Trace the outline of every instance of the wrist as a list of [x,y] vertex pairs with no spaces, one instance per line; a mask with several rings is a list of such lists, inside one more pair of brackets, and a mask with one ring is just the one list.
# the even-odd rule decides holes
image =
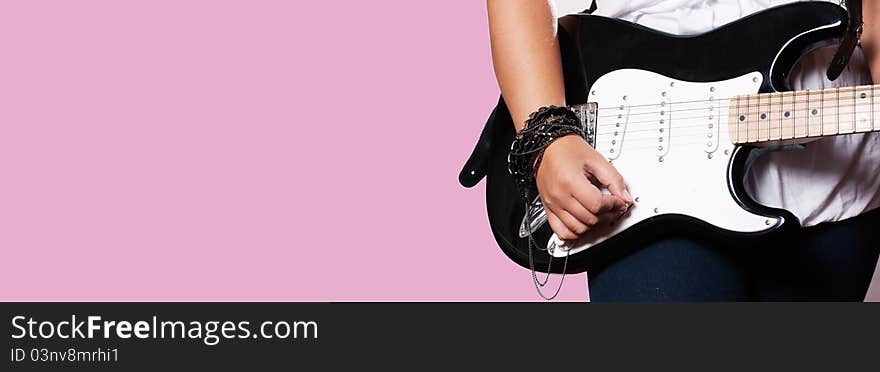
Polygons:
[[[536,188],[536,180],[537,172],[546,149],[553,143],[566,137],[576,136],[583,138],[585,133],[576,114],[567,107],[550,106],[541,108],[530,115],[523,128],[516,135],[511,145],[511,149],[508,158],[508,169],[521,193],[527,198]],[[563,141],[570,141],[570,138]]]

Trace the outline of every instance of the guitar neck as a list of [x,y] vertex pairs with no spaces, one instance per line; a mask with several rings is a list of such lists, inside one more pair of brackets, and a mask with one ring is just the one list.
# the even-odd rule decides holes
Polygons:
[[736,144],[755,144],[763,142],[807,138],[823,137],[880,130],[880,85],[866,85],[868,86],[846,87],[776,93],[765,93],[737,96],[729,99],[729,127],[731,141]]

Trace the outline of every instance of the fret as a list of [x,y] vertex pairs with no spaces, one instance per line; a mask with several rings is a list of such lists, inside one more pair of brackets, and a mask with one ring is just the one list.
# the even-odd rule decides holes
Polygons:
[[793,93],[789,92],[780,93],[780,110],[781,116],[779,117],[780,125],[780,139],[790,139],[794,137],[794,123],[792,114],[793,106],[792,101],[793,97]]
[[758,123],[757,118],[758,104],[759,100],[757,95],[749,95],[747,102],[747,111],[746,115],[747,119],[746,121],[747,125],[747,142],[758,142]]
[[872,94],[871,95],[871,118],[872,116],[871,124],[872,126],[871,130],[880,130],[880,86],[875,85],[871,87]]
[[758,94],[758,117],[757,119],[758,133],[757,137],[759,141],[768,141],[770,132],[769,117],[770,94]]
[[794,126],[794,133],[793,138],[802,138],[807,136],[807,118],[809,114],[809,111],[807,102],[808,96],[805,92],[799,91],[793,93],[793,104],[790,110],[793,118]]
[[855,88],[855,104],[854,106],[855,132],[867,132],[873,130],[872,121],[872,107],[871,105],[873,97],[872,86],[860,86]]
[[821,120],[822,110],[821,99],[822,95],[821,91],[815,90],[808,90],[806,93],[808,98],[807,113],[807,124],[808,128],[807,135],[809,137],[817,136],[821,135]]
[[840,87],[837,94],[838,102],[837,108],[838,114],[837,133],[840,134],[853,133],[855,129],[855,88],[851,87]]
[[778,140],[782,139],[782,120],[783,116],[782,93],[770,93],[770,103],[768,116],[769,134],[768,139],[773,140]]
[[838,97],[838,89],[833,88],[831,89],[826,89],[821,91],[821,103],[822,107],[821,120],[821,130],[820,135],[830,135],[838,133],[838,114],[837,116],[839,102]]
[[733,143],[740,143],[742,137],[740,137],[740,132],[744,133],[743,127],[739,118],[739,108],[740,96],[735,96],[730,99],[728,103],[728,123],[729,137]]
[[748,98],[745,96],[739,96],[737,99],[737,110],[739,117],[737,118],[738,128],[738,137],[741,142],[748,142]]

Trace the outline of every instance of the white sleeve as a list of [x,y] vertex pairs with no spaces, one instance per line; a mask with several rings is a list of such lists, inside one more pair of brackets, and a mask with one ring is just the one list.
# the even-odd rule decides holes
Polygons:
[[[559,17],[570,14],[578,13],[587,9],[590,7],[592,0],[552,0],[551,2],[555,5],[556,9],[556,13]],[[602,1],[601,0],[597,0],[597,3]]]

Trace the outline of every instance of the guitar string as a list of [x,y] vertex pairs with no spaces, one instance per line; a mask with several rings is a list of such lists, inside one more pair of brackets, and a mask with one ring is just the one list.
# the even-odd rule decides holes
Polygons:
[[[791,128],[762,128],[750,131],[749,135],[756,134],[747,139],[745,131],[738,132],[744,135],[741,140],[734,141],[731,137],[723,138],[719,132],[704,131],[687,133],[679,133],[669,136],[659,133],[637,133],[629,135],[621,135],[617,137],[621,142],[625,140],[634,141],[646,141],[659,146],[669,142],[669,138],[673,138],[677,141],[672,144],[679,144],[678,140],[700,138],[700,142],[706,142],[717,143],[719,138],[725,140],[720,144],[727,145],[756,143],[786,140],[820,138],[830,136],[864,133],[874,131],[868,128],[845,128],[828,131],[821,127],[815,125],[814,127],[797,129]],[[607,145],[609,140],[603,140],[601,145]],[[617,143],[610,143],[611,147],[617,148]],[[612,137],[611,141],[618,141]],[[708,136],[710,132],[714,136]]]
[[[851,111],[853,112],[821,113],[806,117],[793,116],[788,118],[775,118],[771,115],[758,121],[751,120],[747,122],[735,121],[733,126],[758,126],[762,128],[778,128],[803,126],[823,126],[824,118],[829,118],[836,123],[828,123],[824,125],[848,125],[852,127],[860,127],[859,122],[864,123],[868,121],[868,117],[863,117],[864,120],[858,120],[858,115],[873,113],[873,111]],[[660,129],[673,128],[706,127],[710,125],[726,125],[731,128],[730,123],[722,123],[719,115],[704,115],[690,117],[674,118],[674,123],[661,123],[657,120],[621,122],[620,125],[614,124],[597,124],[597,134],[610,134],[616,132],[629,133],[643,131],[655,131]],[[623,130],[627,126],[634,126],[639,129]],[[845,120],[840,120],[842,116],[853,115]],[[654,127],[654,129],[642,129],[646,127]],[[873,117],[870,122],[873,123]]]
[[[773,117],[782,115],[782,112],[771,112],[765,119],[742,121],[734,121],[732,126],[745,127],[747,131],[758,130],[781,130],[791,128],[796,131],[801,128],[822,128],[821,132],[816,134],[848,134],[849,132],[841,133],[841,128],[855,131],[874,131],[879,121],[873,119],[874,110],[861,110],[829,112],[825,110],[817,110],[816,114],[805,117],[796,115],[786,118]],[[605,124],[601,123],[596,125],[597,134],[602,135],[611,134],[615,132],[625,134],[640,132],[655,132],[668,129],[695,128],[703,127],[709,129],[710,124],[714,126],[726,124],[729,130],[732,124],[728,122],[730,115],[720,115],[715,112],[705,115],[667,119],[670,123],[661,123],[659,119],[639,121],[625,121]],[[835,126],[837,131],[825,131],[831,125]],[[834,123],[825,123],[827,118]],[[628,129],[631,124],[636,129]],[[653,129],[643,129],[647,127],[653,127]],[[842,118],[845,116],[851,116],[851,118]],[[753,115],[749,111],[747,115]]]
[[[788,140],[804,140],[821,138],[827,136],[863,133],[862,132],[826,133],[826,134],[802,132],[793,135],[793,137],[784,138],[772,135],[773,133],[768,134],[766,130],[762,130],[759,138],[733,142],[729,138],[719,142],[702,134],[675,135],[675,142],[670,144],[664,137],[664,141],[659,141],[659,137],[656,136],[644,137],[633,136],[621,138],[620,146],[611,143],[610,147],[616,149],[622,145],[624,140],[628,140],[630,143],[634,141],[638,143],[626,145],[626,149],[670,147],[697,144],[708,144],[707,148],[714,148],[726,146],[752,144]],[[607,141],[598,146],[601,148],[606,148],[609,144]],[[687,142],[680,142],[683,140],[691,140]],[[696,138],[701,138],[698,140],[693,140]]]
[[[791,102],[787,101],[767,102],[753,102],[743,101],[735,104],[731,104],[732,99],[725,99],[693,103],[671,103],[665,102],[641,105],[627,106],[613,106],[598,107],[597,109],[601,112],[613,111],[615,113],[597,115],[596,118],[610,118],[615,117],[634,108],[649,108],[658,107],[652,111],[635,111],[641,115],[645,115],[674,112],[691,111],[698,110],[737,107],[759,107],[764,106],[770,108],[790,106],[792,109],[796,109],[795,105],[801,104],[820,103],[833,103],[829,105],[821,105],[813,107],[802,107],[805,109],[827,107],[837,107],[868,106],[869,97],[852,100],[844,97],[844,102],[834,98],[800,100]],[[713,104],[709,106],[703,106],[708,102],[717,102],[719,101],[726,102],[721,104]],[[677,108],[684,105],[697,105],[700,104],[700,106],[688,108]]]
[[[738,108],[756,108],[767,107],[764,113],[776,112],[781,113],[786,111],[790,112],[817,109],[827,109],[842,108],[847,109],[853,107],[874,109],[872,105],[867,102],[839,103],[831,105],[826,105],[799,107],[794,107],[794,105],[811,102],[813,101],[805,101],[801,102],[789,102],[769,104],[729,104],[710,106],[703,106],[688,108],[663,109],[652,111],[640,111],[622,110],[615,108],[616,113],[611,114],[597,115],[596,119],[604,119],[608,120],[618,118],[622,116],[655,115],[668,116],[668,114],[695,111],[715,111],[723,109]],[[827,100],[824,102],[830,102],[834,100]],[[653,105],[656,106],[665,107],[660,105]],[[861,100],[867,101],[867,98]]]
[[[737,131],[736,139],[743,138],[734,142],[733,138],[729,138],[718,145],[727,145],[766,142],[781,140],[819,138],[829,136],[870,132],[877,129],[869,125],[850,123],[840,127],[839,123],[832,126],[815,123],[811,125],[793,125],[783,126],[779,125],[761,126],[754,124],[749,128],[741,129]],[[620,130],[619,137],[606,139],[613,132],[598,132],[597,134],[602,140],[602,145],[607,145],[609,141],[622,141],[626,139],[633,141],[644,141],[648,140],[653,143],[650,147],[661,146],[672,138],[679,140],[684,139],[701,138],[701,142],[709,141],[713,145],[721,139],[722,131],[729,136],[729,129],[709,128],[704,122],[697,122],[700,124],[675,126],[668,130],[677,129],[676,133],[670,136],[666,134],[667,127],[663,127],[664,131],[660,133],[659,128],[652,129]],[[616,144],[612,142],[610,147],[617,148]],[[675,144],[680,144],[677,140]]]
[[[665,130],[703,128],[710,131],[716,132],[726,125],[725,131],[730,132],[730,128],[737,128],[736,133],[749,134],[753,131],[759,132],[768,130],[773,131],[782,130],[800,133],[805,132],[819,135],[848,134],[852,132],[867,132],[876,130],[880,121],[866,115],[874,113],[871,111],[854,111],[850,112],[821,113],[806,118],[795,115],[789,118],[775,118],[771,115],[758,121],[750,120],[746,122],[734,121],[732,125],[728,122],[712,115],[681,118],[676,118],[673,123],[661,123],[656,120],[597,125],[596,131],[598,135],[625,135],[635,133],[654,133],[661,136]],[[837,130],[827,130],[831,125]],[[849,118],[842,118],[845,116],[852,116]],[[820,128],[817,132],[816,128]]]
[[[832,91],[838,91],[843,90],[846,92],[852,91],[854,95],[864,93],[867,95],[880,95],[873,92],[880,91],[880,85],[866,85],[868,86],[847,87],[820,89],[803,90],[795,92],[782,92],[766,93],[744,94],[726,97],[716,97],[708,99],[681,101],[668,101],[670,102],[660,101],[671,105],[694,103],[699,103],[722,100],[730,100],[736,98],[763,97],[769,97],[767,100],[777,97],[781,98],[786,97],[794,97],[796,98],[807,97],[811,95],[816,96],[830,95]],[[643,107],[659,105],[660,104],[648,103],[649,104],[629,105],[622,105],[631,108],[638,107]],[[603,106],[598,109],[611,109],[611,106]],[[619,108],[620,104],[612,107]]]
[[[671,108],[672,105],[650,104],[652,105],[639,105],[642,107],[663,107],[670,106],[668,108],[651,111],[644,111],[630,112],[626,105],[622,111],[619,106],[613,108],[607,107],[603,110],[613,110],[617,113],[610,114],[596,115],[596,119],[601,119],[618,118],[619,116],[650,115],[664,115],[671,113],[703,110],[707,111],[712,110],[717,110],[734,107],[745,108],[743,109],[767,107],[768,109],[763,113],[777,112],[781,113],[786,111],[790,112],[795,111],[817,109],[817,110],[854,107],[863,108],[869,106],[871,111],[874,109],[873,104],[869,104],[868,97],[864,98],[859,98],[862,102],[857,102],[846,99],[847,102],[843,102],[833,99],[827,99],[819,101],[807,100],[791,102],[763,103],[756,103],[748,104],[744,102],[737,104],[725,104],[709,106],[702,106],[690,108]],[[829,102],[838,102],[835,104],[827,105],[809,106],[810,102],[822,103]],[[795,105],[807,103],[807,107],[794,107]],[[788,110],[784,109],[787,107],[791,108]],[[602,111],[603,107],[597,110]]]

